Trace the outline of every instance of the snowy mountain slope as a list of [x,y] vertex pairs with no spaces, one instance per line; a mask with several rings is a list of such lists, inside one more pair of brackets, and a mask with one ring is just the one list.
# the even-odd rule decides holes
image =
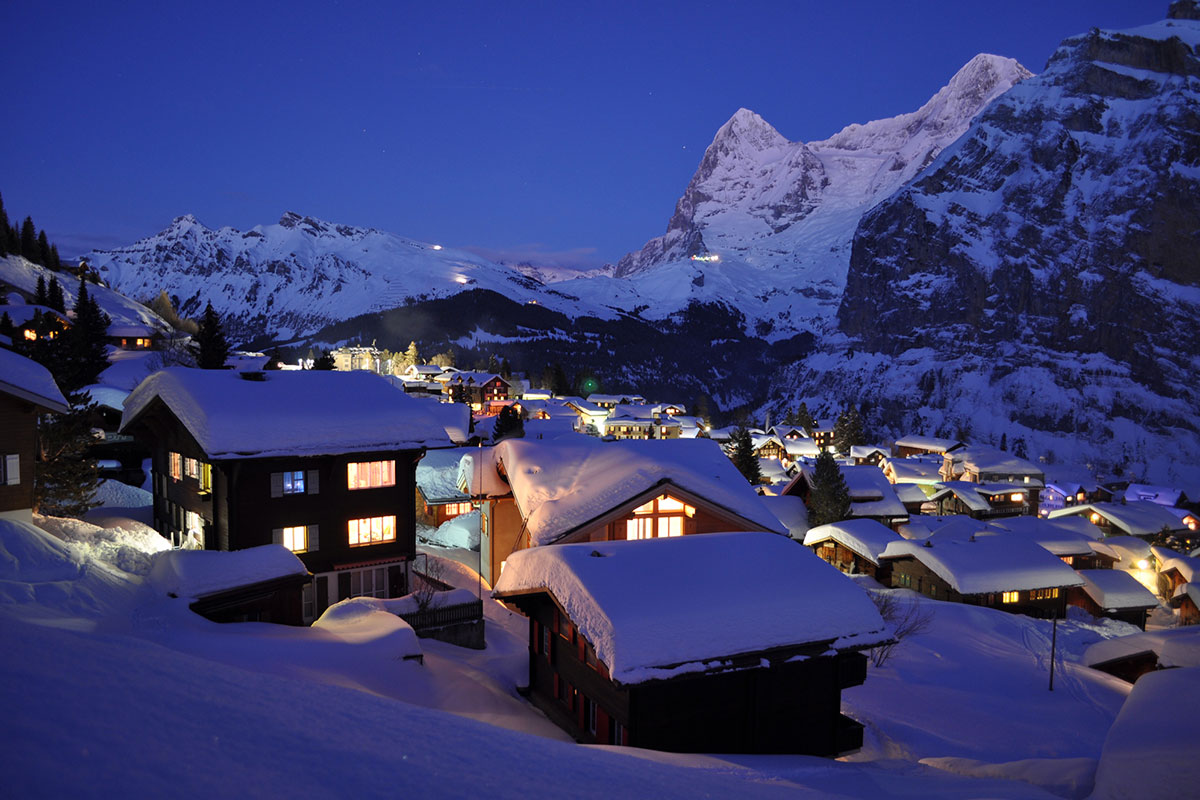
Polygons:
[[[1135,464],[1160,479],[1200,487],[1200,415],[1192,389],[1200,360],[1200,251],[1197,230],[1200,205],[1200,21],[1169,20],[1126,31],[1095,31],[1065,40],[1041,74],[1012,89],[980,115],[968,132],[912,183],[871,209],[859,225],[838,318],[842,339],[827,338],[827,353],[780,375],[776,385],[819,382],[822,392],[847,398],[866,396],[882,408],[920,407],[943,418],[946,428],[997,432],[1011,420],[1028,427],[1048,449],[1063,451],[1051,440],[1070,436],[1078,452],[1109,475]],[[1021,376],[1038,375],[1010,394],[1004,387]]]
[[[704,302],[724,301],[746,313],[761,334],[774,338],[821,326],[820,318],[832,314],[840,300],[854,227],[865,210],[920,172],[941,150],[960,136],[981,108],[1031,74],[1013,59],[981,54],[970,61],[919,110],[890,119],[851,125],[823,142],[790,142],[754,112],[742,108],[718,131],[678,205],[665,234],[621,259],[613,274],[629,280],[633,287],[622,294],[625,302],[640,302],[647,317],[662,318],[694,299]],[[569,281],[559,287],[585,297],[594,297],[583,281]],[[593,282],[600,296],[609,297],[614,285],[612,281]],[[720,261],[696,261],[691,256],[716,255]]]
[[124,248],[90,253],[86,257],[113,287],[133,297],[152,297],[162,289],[180,298],[182,315],[197,314],[208,300],[230,323],[232,329],[240,335],[272,334],[284,340],[354,316],[403,306],[419,299],[445,297],[472,288],[491,289],[517,302],[534,302],[577,316],[615,317],[611,309],[583,304],[513,270],[470,253],[420,242],[377,230],[330,223],[287,212],[276,225],[258,226],[244,232],[227,227],[211,231],[190,215],[177,217],[166,230]]
[[[51,276],[57,277],[62,286],[68,311],[72,309],[78,293],[79,281],[70,275],[51,271],[20,256],[12,255],[0,259],[0,281],[11,285],[31,295],[35,293],[38,278],[43,277],[48,282]],[[117,291],[90,283],[87,290],[116,325],[147,325],[165,332],[170,330],[170,325],[151,310]]]

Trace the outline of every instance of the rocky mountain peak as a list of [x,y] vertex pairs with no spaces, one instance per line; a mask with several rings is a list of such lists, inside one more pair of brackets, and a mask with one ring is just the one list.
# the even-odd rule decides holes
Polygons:
[[1174,0],[1169,7],[1167,15],[1167,19],[1195,20],[1200,21],[1200,2],[1197,0]]
[[746,148],[752,151],[759,152],[786,146],[789,141],[758,114],[746,108],[740,108],[717,132],[709,149],[717,148],[727,150]]

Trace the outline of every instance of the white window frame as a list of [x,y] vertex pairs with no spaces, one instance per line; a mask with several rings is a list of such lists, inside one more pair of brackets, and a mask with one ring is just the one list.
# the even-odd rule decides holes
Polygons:
[[5,454],[0,461],[0,485],[20,485],[20,458],[19,454]]

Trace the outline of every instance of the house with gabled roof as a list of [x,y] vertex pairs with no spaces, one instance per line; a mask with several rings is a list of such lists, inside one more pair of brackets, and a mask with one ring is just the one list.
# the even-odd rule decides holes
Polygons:
[[676,439],[681,437],[682,427],[679,422],[650,406],[630,404],[614,406],[603,425],[603,435],[617,439]]
[[[908,520],[909,512],[897,497],[893,486],[878,467],[866,465],[859,466],[838,464],[846,484],[850,500],[849,517],[873,519],[891,528]],[[784,488],[781,494],[799,496],[807,500],[815,483],[815,465],[804,463],[794,479]]]
[[1076,570],[1084,582],[1082,586],[1070,588],[1066,599],[1069,605],[1082,608],[1095,617],[1105,617],[1133,624],[1144,630],[1149,612],[1158,606],[1158,599],[1131,574],[1123,570],[1105,569]]
[[1118,553],[1098,538],[1098,531],[1094,527],[1090,534],[1048,519],[1031,516],[993,518],[987,522],[989,528],[1032,541],[1058,557],[1076,570],[1112,569],[1119,559]]
[[0,431],[4,432],[0,446],[0,518],[31,522],[34,493],[34,474],[39,451],[37,421],[39,413],[67,413],[69,405],[51,374],[43,365],[10,350],[0,348]]
[[314,578],[304,591],[303,619],[312,621],[329,605],[351,596],[397,597],[408,593],[410,563],[415,554],[415,469],[426,448],[450,446],[444,427],[424,411],[426,403],[398,391],[385,379],[371,372],[301,371],[244,372],[172,368],[150,375],[128,396],[120,429],[146,444],[152,452],[153,526],[176,546],[200,549],[237,550],[276,542],[296,553]]
[[758,531],[783,535],[788,533],[714,441],[703,439],[682,439],[658,441],[606,441],[579,436],[545,440],[509,439],[464,460],[459,486],[481,502],[484,521],[482,556],[484,579],[493,584],[511,552],[534,547],[584,541],[669,538],[722,531]]
[[930,454],[942,455],[965,446],[963,442],[957,440],[917,435],[910,435],[895,440],[893,451],[894,457],[902,459],[915,455]]
[[417,464],[415,475],[419,521],[431,527],[437,527],[447,521],[472,510],[471,498],[458,485],[461,459],[464,453],[463,448],[429,450]]
[[846,573],[869,575],[885,585],[890,585],[890,562],[884,562],[881,569],[880,557],[889,544],[902,538],[897,533],[872,519],[852,519],[815,527],[808,530],[803,540],[804,546],[812,548],[819,557]]
[[985,484],[991,486],[1006,485],[1011,486],[1010,493],[1021,493],[1029,513],[1037,515],[1041,491],[1044,487],[1045,476],[1041,468],[1033,463],[996,448],[977,446],[965,446],[943,454],[943,464],[941,470],[943,483],[962,482]]
[[1098,527],[1105,536],[1136,536],[1140,538],[1151,538],[1163,532],[1172,533],[1186,533],[1191,532],[1185,522],[1169,508],[1156,503],[1145,501],[1136,501],[1125,503],[1086,503],[1049,512],[1048,519],[1074,515],[1082,516]]
[[1003,516],[1017,516],[1034,514],[1036,510],[1036,501],[1032,499],[1037,490],[1030,491],[1019,484],[1000,483],[992,484],[963,481],[944,481],[934,485],[934,492],[929,495],[928,502],[936,506],[938,515],[962,514],[977,519],[987,519]]
[[[865,649],[887,642],[891,636],[866,592],[787,538],[755,531],[639,542],[613,541],[530,548],[513,554],[492,595],[529,616],[529,689],[531,701],[578,741],[680,752],[782,753],[835,756],[861,747],[862,725],[840,714],[840,691],[866,679]],[[721,602],[713,602],[712,584],[696,578],[713,570],[719,564]]]
[[469,371],[446,371],[434,378],[444,386],[443,394],[451,402],[467,404],[475,413],[497,413],[498,408],[495,404],[509,399],[509,383],[502,376],[493,373]]
[[939,534],[924,540],[900,540],[889,544],[880,556],[880,562],[891,562],[893,587],[911,589],[939,600],[977,605],[1039,617],[1065,617],[1067,589],[1084,584],[1072,568],[1037,544],[1013,536],[987,535],[952,536]]
[[911,456],[902,458],[894,456],[880,460],[879,466],[889,481],[894,484],[906,483],[927,486],[939,483],[943,480],[941,473],[942,458]]
[[1188,504],[1188,499],[1185,493],[1178,488],[1131,483],[1126,488],[1123,494],[1123,503],[1142,501],[1151,502],[1166,506],[1180,507]]
[[891,457],[891,449],[886,447],[875,445],[852,445],[849,450],[849,456],[854,465],[864,465],[879,466],[883,460]]

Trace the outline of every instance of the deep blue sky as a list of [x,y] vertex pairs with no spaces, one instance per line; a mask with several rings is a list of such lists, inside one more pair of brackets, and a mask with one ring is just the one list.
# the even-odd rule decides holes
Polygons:
[[741,106],[753,108],[791,140],[824,139],[846,125],[915,110],[979,51],[1012,56],[1037,73],[1062,38],[1092,28],[1126,28],[1164,18],[1168,0],[1006,0],[1002,2],[571,2],[295,2],[274,4],[211,2],[39,2],[2,2],[0,67],[7,103],[0,155],[0,192],[11,219],[31,214],[68,256],[93,246],[123,245],[164,228],[177,214],[192,213],[210,227],[270,224],[288,209],[338,222],[372,226],[423,240],[585,263],[613,260],[664,231],[674,205],[719,126]]

